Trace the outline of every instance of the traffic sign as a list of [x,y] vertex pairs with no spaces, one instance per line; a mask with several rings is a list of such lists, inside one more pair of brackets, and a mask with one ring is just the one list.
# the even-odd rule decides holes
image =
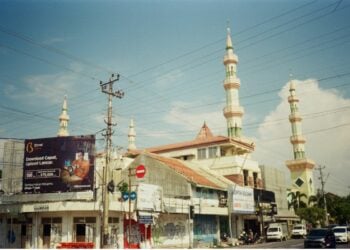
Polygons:
[[135,200],[137,195],[136,196],[136,192],[131,192],[129,196],[130,198],[130,200]]
[[127,192],[123,192],[122,195],[122,199],[125,201],[127,201],[129,197],[129,193]]
[[146,168],[142,165],[140,165],[136,167],[136,169],[135,174],[137,178],[142,178],[144,177],[146,173]]

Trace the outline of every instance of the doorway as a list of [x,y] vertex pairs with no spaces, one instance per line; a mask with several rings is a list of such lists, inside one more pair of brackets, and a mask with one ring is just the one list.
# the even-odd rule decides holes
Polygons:
[[62,218],[60,217],[50,217],[46,218],[42,218],[42,224],[41,228],[42,232],[41,234],[42,238],[42,242],[43,248],[54,248],[61,242],[62,234]]
[[74,221],[73,236],[73,241],[76,242],[90,242],[97,243],[95,242],[96,234],[96,218],[94,217],[76,217],[72,220]]

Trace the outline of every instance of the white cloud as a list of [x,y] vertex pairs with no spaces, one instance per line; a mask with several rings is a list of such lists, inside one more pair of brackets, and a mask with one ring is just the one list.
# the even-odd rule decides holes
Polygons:
[[[296,85],[296,93],[299,100],[299,111],[303,118],[302,125],[303,133],[306,140],[306,153],[307,157],[312,159],[319,165],[326,166],[325,172],[330,174],[326,184],[326,191],[333,192],[342,195],[348,195],[348,185],[350,178],[350,171],[346,171],[350,163],[350,154],[348,154],[349,149],[350,135],[348,131],[350,128],[350,99],[346,99],[337,91],[333,89],[327,90],[320,88],[316,80],[309,79],[304,81],[295,81]],[[287,100],[289,93],[289,82],[282,89],[279,94],[281,100],[277,107],[267,115],[258,130],[258,134],[256,151],[253,156],[261,164],[269,165],[286,170],[285,161],[292,159],[292,147],[289,141],[291,130],[288,116],[290,113],[289,104]],[[314,175],[316,181],[319,173],[315,171]]]
[[56,44],[57,43],[61,43],[67,40],[67,38],[55,37],[51,37],[53,38],[49,38],[43,41],[42,43],[48,45]]
[[[52,74],[32,75],[28,76],[23,79],[24,84],[24,88],[19,88],[12,85],[7,85],[4,90],[6,95],[10,97],[15,100],[22,101],[26,103],[36,103],[44,101],[49,104],[61,103],[65,94],[74,93],[74,86],[77,86],[81,79],[76,74],[67,72],[59,72],[61,73]],[[73,64],[69,67],[76,71],[82,70],[80,66],[76,64]]]
[[207,112],[203,109],[199,110],[200,109],[193,109],[190,107],[195,107],[199,105],[192,103],[176,102],[172,104],[170,112],[164,117],[164,121],[171,124],[179,126],[186,130],[193,131],[194,128],[199,130],[205,121],[208,126],[214,134],[223,134],[226,129],[225,124],[226,124],[225,119],[222,113],[216,110],[221,110],[213,108],[217,111]]
[[169,72],[156,77],[155,84],[160,88],[168,88],[177,83],[178,79],[180,79],[183,75],[182,71],[177,69]]

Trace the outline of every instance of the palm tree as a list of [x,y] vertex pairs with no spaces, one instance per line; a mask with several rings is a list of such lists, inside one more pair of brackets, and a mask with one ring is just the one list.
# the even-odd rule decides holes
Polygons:
[[301,191],[296,191],[295,193],[293,192],[289,193],[288,196],[289,197],[291,197],[291,201],[288,204],[288,209],[291,209],[293,206],[293,208],[296,212],[297,209],[307,207],[306,203],[303,200],[302,202],[302,198],[308,199],[306,194],[299,192]]

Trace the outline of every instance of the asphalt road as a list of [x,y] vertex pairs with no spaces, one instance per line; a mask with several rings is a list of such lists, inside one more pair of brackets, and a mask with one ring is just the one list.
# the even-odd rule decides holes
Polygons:
[[[290,240],[279,242],[280,241],[271,242],[256,244],[246,245],[242,245],[234,247],[235,248],[246,248],[250,249],[257,248],[263,249],[264,248],[275,248],[286,249],[290,248],[299,249],[303,249],[304,247],[304,239],[288,239]],[[335,248],[344,249],[349,249],[350,247],[350,243],[346,244],[337,244],[337,247]]]

